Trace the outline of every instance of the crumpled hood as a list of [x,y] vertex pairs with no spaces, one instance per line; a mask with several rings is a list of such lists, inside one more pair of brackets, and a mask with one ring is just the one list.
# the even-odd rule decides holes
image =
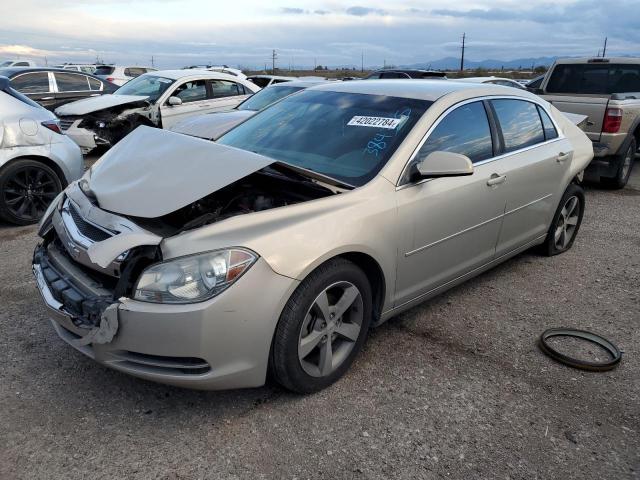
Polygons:
[[213,113],[199,116],[195,116],[182,121],[173,126],[170,130],[175,132],[215,141],[228,131],[240,123],[254,115],[258,112],[247,110],[235,110],[227,112]]
[[155,218],[165,215],[185,206],[273,163],[273,159],[235,148],[216,144],[210,141],[145,126],[140,126],[113,147],[95,163],[88,174],[89,187],[97,199],[100,208],[119,214],[147,218]]
[[82,115],[129,103],[137,102],[147,100],[148,96],[121,95],[108,94],[100,96],[91,97],[66,104],[59,107],[54,111],[58,116]]

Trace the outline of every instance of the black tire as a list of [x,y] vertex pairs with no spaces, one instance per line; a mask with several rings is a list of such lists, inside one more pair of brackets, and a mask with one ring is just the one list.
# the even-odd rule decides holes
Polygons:
[[[370,284],[364,272],[352,262],[341,258],[335,258],[317,268],[301,283],[291,296],[283,310],[276,328],[272,343],[269,369],[272,378],[283,387],[296,393],[311,393],[326,388],[344,375],[361,349],[367,337],[372,317],[372,293]],[[362,308],[362,317],[357,340],[351,343],[351,350],[329,375],[313,376],[307,372],[299,355],[299,344],[302,340],[302,330],[306,320],[312,315],[312,309],[316,304],[317,297],[329,287],[341,283],[357,287],[362,301],[355,309]],[[323,344],[319,343],[317,349],[322,348]]]
[[40,161],[29,159],[21,159],[12,162],[0,171],[0,218],[11,223],[19,225],[26,225],[37,223],[44,213],[49,205],[62,189],[62,182],[55,171]]
[[[548,231],[546,239],[542,246],[542,251],[545,255],[550,256],[559,254],[569,250],[572,246],[579,230],[584,213],[585,205],[585,197],[583,188],[577,185],[572,183],[567,188],[560,201]],[[571,199],[576,199],[576,221],[569,233],[570,237],[567,238],[567,229],[564,230],[564,236],[561,235],[560,243],[556,235],[561,225],[565,225],[565,216],[563,211]],[[571,214],[569,217],[573,218]]]
[[626,151],[622,154],[616,156],[615,162],[617,163],[617,170],[614,178],[601,177],[601,183],[608,188],[617,189],[621,189],[625,187],[631,174],[635,161],[635,157],[637,148],[637,144],[635,138],[633,138]]

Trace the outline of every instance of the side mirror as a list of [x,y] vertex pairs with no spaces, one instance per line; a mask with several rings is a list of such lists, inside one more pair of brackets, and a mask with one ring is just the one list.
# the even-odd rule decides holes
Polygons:
[[470,159],[465,155],[444,151],[436,151],[431,153],[417,163],[415,166],[413,174],[420,178],[431,178],[457,176],[464,176],[473,174],[473,165]]
[[182,99],[176,96],[170,96],[168,100],[168,105],[173,106],[178,106],[183,104]]

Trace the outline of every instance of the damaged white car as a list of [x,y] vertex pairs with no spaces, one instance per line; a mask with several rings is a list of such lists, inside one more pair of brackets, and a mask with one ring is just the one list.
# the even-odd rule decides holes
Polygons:
[[349,369],[371,327],[535,245],[551,256],[568,250],[576,238],[586,203],[579,176],[594,154],[589,139],[553,106],[530,93],[502,87],[437,81],[382,80],[374,82],[339,82],[313,87],[277,102],[222,136],[217,143],[168,131],[140,127],[104,155],[80,181],[72,184],[54,203],[40,225],[41,244],[35,249],[33,271],[58,335],[81,352],[106,366],[146,379],[192,388],[215,389],[260,386],[269,372],[284,387],[299,392],[313,392],[332,384]]
[[143,125],[167,129],[177,122],[194,115],[230,110],[260,89],[251,82],[223,73],[194,70],[172,70],[147,73],[131,80],[112,94],[89,98],[70,103],[56,109],[63,131],[71,138],[87,153],[98,146],[110,147],[119,141],[138,126]]
[[84,170],[83,159],[79,148],[61,132],[59,123],[54,114],[11,87],[9,78],[0,76],[0,219],[19,225],[36,223],[43,215],[54,198],[71,182],[80,178]]

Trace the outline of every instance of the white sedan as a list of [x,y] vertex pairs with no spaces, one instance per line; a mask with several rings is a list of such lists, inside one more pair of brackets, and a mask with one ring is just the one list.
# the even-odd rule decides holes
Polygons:
[[180,120],[196,115],[231,110],[261,88],[246,80],[223,73],[189,69],[159,71],[141,75],[120,88],[113,94],[89,98],[67,104],[56,110],[63,129],[86,153],[101,145],[110,147],[139,126],[143,125],[168,129]]

